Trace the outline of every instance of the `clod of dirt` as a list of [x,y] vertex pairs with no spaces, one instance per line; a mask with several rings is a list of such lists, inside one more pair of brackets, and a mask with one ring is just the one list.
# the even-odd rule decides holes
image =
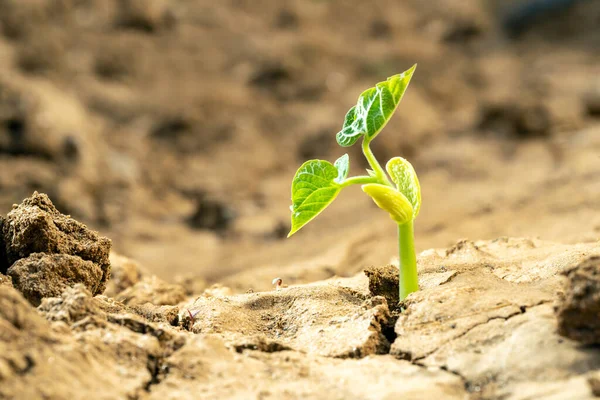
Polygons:
[[383,298],[370,299],[364,292],[366,288],[354,286],[358,280],[354,278],[329,281],[298,287],[292,287],[276,291],[228,296],[202,296],[186,308],[197,314],[191,330],[195,333],[219,333],[233,346],[247,343],[247,337],[264,337],[266,341],[274,341],[285,347],[308,353],[336,357],[362,357],[372,354],[387,353],[389,343],[383,333],[384,328],[390,324],[390,314],[387,304]]
[[109,297],[114,297],[121,292],[139,282],[144,277],[148,275],[148,272],[136,261],[126,257],[113,253],[110,254],[111,272],[111,278],[108,282],[104,294]]
[[55,254],[33,253],[29,257],[18,260],[8,269],[8,275],[12,278],[14,287],[22,292],[25,298],[34,306],[38,306],[43,298],[60,296],[65,289],[80,282],[95,295],[103,292],[104,286],[102,279],[103,272],[99,266],[90,261],[84,261],[79,257],[66,254]]
[[369,278],[369,290],[372,296],[384,296],[390,306],[399,304],[399,271],[397,267],[393,265],[387,265],[385,266],[373,266],[369,267],[364,270],[365,275]]
[[155,276],[143,279],[134,285],[116,295],[116,300],[123,302],[123,304],[130,306],[142,305],[148,303],[159,306],[168,305],[176,305],[186,299],[186,293],[183,287],[175,284],[171,284],[161,280]]
[[11,264],[34,253],[61,254],[76,256],[86,261],[90,261],[100,268],[101,272],[99,284],[92,284],[91,289],[95,294],[104,292],[110,273],[110,264],[109,257],[111,242],[108,238],[102,237],[82,224],[69,217],[62,214],[55,208],[47,195],[35,192],[32,197],[26,199],[18,206],[8,213],[2,231],[5,243],[8,262]]
[[558,321],[558,333],[566,337],[587,344],[600,344],[600,257],[595,256],[586,260],[565,272],[567,282],[563,299],[556,309]]

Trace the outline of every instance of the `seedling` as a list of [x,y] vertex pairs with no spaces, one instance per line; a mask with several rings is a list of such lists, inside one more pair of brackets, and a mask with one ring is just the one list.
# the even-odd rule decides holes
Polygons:
[[196,315],[201,311],[198,310],[193,312],[188,309],[187,310],[187,311],[189,315],[190,319],[193,325],[194,322],[195,324],[195,319]]
[[366,175],[349,177],[349,157],[347,153],[332,163],[322,160],[308,160],[298,169],[292,183],[291,228],[288,237],[294,234],[323,211],[337,196],[342,189],[348,186],[360,184],[364,192],[371,197],[377,206],[386,211],[398,226],[399,245],[400,289],[400,300],[405,299],[408,294],[418,290],[418,282],[413,230],[414,220],[419,213],[421,202],[420,185],[416,174],[411,164],[403,158],[395,157],[388,161],[385,171],[375,157],[370,148],[370,144],[392,117],[406,90],[417,65],[406,71],[393,76],[362,93],[356,105],[347,112],[343,126],[336,136],[337,143],[343,147],[350,147],[362,138],[362,151],[370,166]]

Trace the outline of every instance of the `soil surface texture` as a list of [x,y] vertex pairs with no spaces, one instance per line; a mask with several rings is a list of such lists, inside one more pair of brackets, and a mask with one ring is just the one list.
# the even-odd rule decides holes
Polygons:
[[[471,399],[480,400],[594,399],[600,389],[600,2],[572,1],[553,12],[537,10],[535,19],[514,11],[530,0],[377,0],[285,0],[0,0],[0,399]],[[382,164],[395,155],[409,159],[420,176],[423,204],[415,225],[420,290],[398,304],[398,267],[396,227],[357,187],[346,188],[321,216],[288,240],[291,178],[307,159],[334,160],[348,151],[354,176],[368,167],[358,147],[340,148],[334,141],[346,113],[363,90],[418,63],[417,70],[397,112],[371,146]]]

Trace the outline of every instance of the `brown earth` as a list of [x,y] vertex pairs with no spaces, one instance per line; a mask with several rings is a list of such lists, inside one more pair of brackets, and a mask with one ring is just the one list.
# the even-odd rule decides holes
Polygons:
[[[586,399],[600,392],[598,341],[598,265],[591,256],[600,254],[600,54],[599,3],[586,1],[544,19],[519,36],[509,37],[498,24],[510,2],[446,0],[397,2],[233,0],[213,2],[150,0],[0,0],[0,215],[0,283],[0,398],[381,398]],[[418,62],[415,77],[395,117],[373,145],[382,162],[399,154],[414,163],[423,189],[423,206],[415,227],[422,290],[408,298],[401,313],[395,302],[396,241],[394,225],[356,188],[348,188],[327,211],[291,239],[283,240],[289,227],[289,185],[295,169],[309,157],[333,160],[348,150],[355,175],[367,166],[357,148],[338,149],[334,136],[360,91]],[[36,197],[21,203],[37,190],[48,194],[55,205]],[[289,287],[274,292],[271,281],[280,276]]]
[[[397,266],[370,269],[349,278],[336,278],[260,292],[233,295],[225,288],[213,287],[189,297],[182,286],[147,277],[137,263],[114,255],[115,287],[124,288],[113,297],[92,295],[85,275],[72,275],[66,282],[63,263],[39,252],[15,262],[8,271],[19,270],[14,287],[2,277],[0,296],[0,397],[13,399],[122,398],[150,399],[239,398],[275,399],[364,398],[534,399],[593,398],[597,391],[597,373],[600,369],[600,348],[586,345],[600,342],[597,326],[599,303],[597,276],[600,243],[566,245],[532,239],[503,238],[491,241],[459,241],[452,248],[427,250],[417,257],[421,289],[397,305]],[[21,266],[31,262],[38,259],[36,273],[24,274]],[[56,279],[66,288],[59,296],[53,294]],[[35,310],[24,298],[37,298]],[[37,285],[22,286],[24,277]],[[29,214],[23,206],[16,213]]]

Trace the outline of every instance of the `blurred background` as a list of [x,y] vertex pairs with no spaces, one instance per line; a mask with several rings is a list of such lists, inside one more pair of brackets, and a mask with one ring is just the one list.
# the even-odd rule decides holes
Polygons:
[[530,0],[387,0],[367,1],[333,0],[0,0],[0,212],[4,214],[35,190],[48,193],[58,208],[112,238],[115,251],[134,258],[163,279],[226,283],[237,290],[268,288],[276,275],[291,283],[356,273],[368,265],[390,262],[397,250],[395,226],[357,187],[346,189],[330,208],[293,238],[285,239],[289,226],[290,182],[299,164],[312,157],[333,160],[349,150],[353,175],[367,167],[359,148],[341,149],[334,140],[346,113],[363,90],[418,63],[416,74],[394,118],[372,145],[382,164],[397,154],[410,159],[420,176],[424,203],[416,225],[417,250],[447,246],[462,238],[491,239],[503,236],[534,236],[561,242],[593,241],[600,235],[600,1]]

